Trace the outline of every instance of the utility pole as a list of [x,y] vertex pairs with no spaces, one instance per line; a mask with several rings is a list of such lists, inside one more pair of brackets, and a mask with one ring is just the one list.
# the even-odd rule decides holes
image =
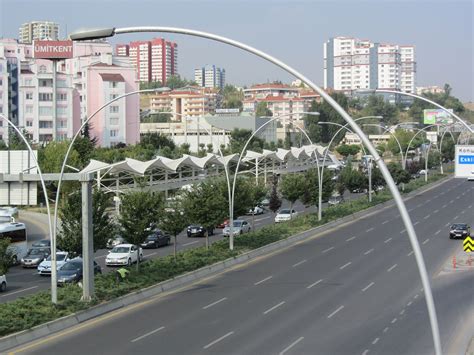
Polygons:
[[93,238],[92,203],[92,182],[93,178],[91,174],[81,174],[80,178],[82,195],[82,242],[83,240],[82,248],[83,270],[83,292],[82,301],[90,301],[94,293],[94,257]]
[[369,203],[372,202],[372,160],[370,156],[367,160],[368,164],[368,178],[369,188],[368,195]]

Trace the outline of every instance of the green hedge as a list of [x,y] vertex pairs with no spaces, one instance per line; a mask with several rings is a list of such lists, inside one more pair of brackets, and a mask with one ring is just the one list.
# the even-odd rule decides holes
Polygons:
[[[58,306],[51,305],[49,291],[43,291],[14,300],[0,305],[0,336],[31,328],[35,326],[85,309],[90,305],[95,305],[172,278],[182,274],[241,254],[328,222],[351,214],[389,200],[391,197],[388,191],[384,190],[373,196],[373,202],[369,203],[366,196],[324,209],[322,221],[317,221],[317,213],[307,214],[296,218],[289,222],[267,226],[254,232],[243,235],[235,239],[235,247],[233,251],[228,250],[228,240],[218,241],[212,244],[208,251],[203,247],[179,252],[176,259],[171,255],[141,263],[139,271],[134,266],[130,268],[130,274],[126,281],[116,284],[114,273],[109,273],[96,277],[95,286],[95,298],[88,304],[80,301],[82,291],[76,284],[58,288]],[[425,185],[424,180],[419,179],[405,185],[405,193]],[[429,182],[433,182],[445,176],[437,174],[429,176]]]

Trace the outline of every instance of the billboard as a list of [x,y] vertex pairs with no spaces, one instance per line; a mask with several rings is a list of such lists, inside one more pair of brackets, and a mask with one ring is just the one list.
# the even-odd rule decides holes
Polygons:
[[[424,124],[452,124],[453,120],[452,116],[443,110],[441,109],[425,109],[423,112]],[[453,112],[452,108],[447,110],[451,112],[452,113]]]
[[67,59],[73,57],[73,42],[70,40],[55,41],[45,40],[34,40],[34,59]]
[[474,145],[455,145],[455,178],[469,178],[474,179]]
[[[37,182],[5,182],[0,177],[0,206],[5,205],[37,205]],[[36,174],[37,170],[35,160],[27,149],[21,151],[0,151],[0,175],[5,174],[18,174],[23,173]],[[35,156],[37,159],[37,151],[34,151]]]

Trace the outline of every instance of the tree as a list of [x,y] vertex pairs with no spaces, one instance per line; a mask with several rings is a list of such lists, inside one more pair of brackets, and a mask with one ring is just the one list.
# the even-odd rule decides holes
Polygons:
[[[250,130],[235,128],[231,132],[229,144],[230,152],[232,153],[236,153],[240,154],[245,144],[248,140],[252,134],[252,131]],[[254,136],[251,141],[247,147],[248,150],[262,151],[264,146],[265,142],[264,140],[256,136]]]
[[386,184],[385,180],[382,174],[378,168],[376,167],[372,167],[371,171],[372,175],[371,179],[372,183],[372,187],[376,193],[378,190],[378,188],[384,187]]
[[269,117],[273,116],[272,112],[268,107],[267,103],[263,101],[259,102],[258,102],[255,113],[256,117]]
[[185,218],[182,204],[182,200],[174,200],[168,207],[164,209],[160,220],[159,225],[162,231],[173,236],[174,240],[173,242],[174,246],[174,255],[175,261],[177,254],[177,235],[185,229],[187,225],[187,218]]
[[[81,201],[82,197],[79,191],[68,196],[64,204],[59,211],[61,223],[61,230],[59,234],[58,243],[59,249],[66,251],[75,256],[82,255],[82,214]],[[107,240],[116,228],[112,220],[106,211],[111,202],[111,196],[99,190],[94,190],[92,198],[92,205],[93,237],[94,251],[105,248]]]
[[151,89],[160,88],[162,87],[162,83],[159,81],[152,81],[150,82],[140,82],[140,90],[144,90]]
[[[157,223],[162,214],[164,203],[164,199],[162,194],[142,191],[135,191],[122,195],[121,208],[119,219],[122,235],[125,240],[131,244],[137,245],[138,251],[141,243],[143,243],[152,230],[156,228],[158,224]],[[137,259],[137,270],[139,266],[139,256]]]
[[7,145],[4,141],[0,139],[0,151],[7,150],[8,150],[8,146]]
[[165,135],[161,133],[154,132],[150,132],[142,135],[140,139],[140,145],[144,148],[155,150],[155,151],[165,147],[169,147],[173,151],[176,147],[174,141],[169,138]]
[[[27,150],[28,148],[22,137],[16,132],[13,128],[9,127],[9,142],[8,146],[9,150]],[[22,133],[25,138],[30,146],[32,145],[31,137],[26,129],[22,129]]]
[[227,84],[226,84],[224,88],[220,91],[223,97],[222,108],[226,108],[228,109],[233,108],[237,108],[242,111],[243,105],[242,101],[243,101],[244,96],[242,90],[238,90],[235,86]]
[[194,81],[185,79],[186,78],[182,78],[178,75],[171,75],[168,79],[165,86],[171,89],[181,88],[184,87],[192,85],[197,85]]
[[399,111],[396,105],[392,104],[385,100],[384,96],[378,95],[371,95],[365,100],[365,104],[363,108],[360,112],[360,117],[369,116],[382,116],[381,122],[391,125],[396,123],[399,119]]
[[283,197],[290,202],[290,210],[293,210],[293,205],[296,201],[304,196],[306,187],[305,179],[304,175],[300,174],[288,174],[283,177],[281,185],[281,192]]
[[346,188],[351,192],[358,190],[367,189],[368,187],[368,179],[366,175],[360,171],[351,169],[353,168],[349,165],[343,169],[340,174],[340,182],[343,183]]
[[0,241],[0,275],[5,275],[7,272],[13,261],[13,255],[10,249],[9,250],[10,243],[10,239],[8,238],[1,238]]
[[392,177],[397,185],[403,183],[401,184],[407,183],[410,181],[411,177],[410,173],[408,171],[404,170],[400,164],[393,162],[390,163],[386,165]]
[[[406,150],[411,139],[415,136],[416,132],[409,131],[404,129],[399,129],[394,132],[395,137],[399,140],[403,152],[405,155]],[[387,144],[387,149],[390,150],[393,155],[400,154],[400,148],[397,142],[392,135]],[[410,149],[414,149],[418,147],[423,143],[424,139],[423,134],[419,133],[410,145]]]
[[[40,149],[38,156],[40,166],[43,173],[56,173],[61,171],[61,167],[69,145],[69,142],[65,141],[54,141],[47,144],[47,145]],[[78,167],[81,163],[81,159],[78,152],[73,148],[70,153],[67,164],[71,166]]]
[[281,206],[282,202],[280,197],[278,193],[278,177],[277,175],[273,175],[271,192],[269,202],[269,207],[272,212],[275,213],[278,211]]
[[206,246],[209,247],[209,241],[208,237],[209,231],[211,231],[227,217],[228,205],[226,197],[222,192],[222,179],[210,179],[197,184],[192,190],[184,192],[183,201],[183,207],[185,215],[189,218],[189,222],[199,224],[206,228],[208,232],[206,235]]
[[[304,175],[305,181],[305,186],[303,196],[301,197],[302,201],[305,205],[318,205],[319,201],[319,179],[318,174],[316,169],[313,168],[306,171]],[[328,201],[333,192],[335,184],[330,173],[326,170],[326,174],[323,175],[322,194],[322,201]]]
[[337,152],[346,158],[350,155],[353,156],[360,152],[360,146],[358,145],[353,145],[341,144],[343,145],[339,145],[336,149]]

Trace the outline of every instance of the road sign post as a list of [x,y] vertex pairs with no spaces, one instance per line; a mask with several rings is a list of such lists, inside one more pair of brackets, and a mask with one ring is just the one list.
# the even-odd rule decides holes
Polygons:
[[80,178],[82,194],[82,239],[83,279],[83,292],[82,301],[90,301],[94,293],[94,259],[92,213],[92,184],[91,182],[93,179],[91,174],[82,174]]
[[474,179],[474,145],[455,145],[455,178],[465,178]]

